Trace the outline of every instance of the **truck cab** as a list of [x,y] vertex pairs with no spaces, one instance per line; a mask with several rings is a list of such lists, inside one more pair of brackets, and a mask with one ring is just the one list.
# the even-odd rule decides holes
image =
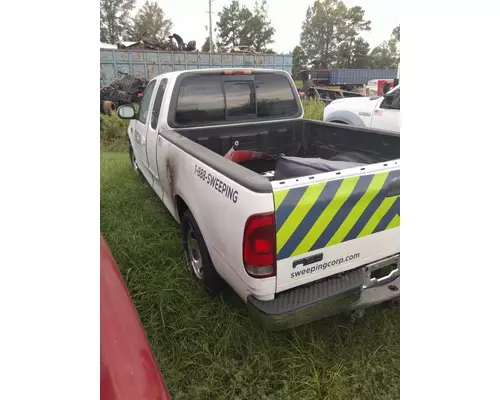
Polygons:
[[399,133],[400,129],[400,84],[382,96],[351,98],[340,99],[332,102],[324,109],[323,121],[338,123],[381,130],[385,130]]

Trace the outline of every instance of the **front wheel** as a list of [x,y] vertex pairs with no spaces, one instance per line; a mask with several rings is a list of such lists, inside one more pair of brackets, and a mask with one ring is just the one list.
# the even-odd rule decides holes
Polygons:
[[130,146],[129,144],[129,152],[130,162],[132,167],[136,173],[138,173],[140,172],[136,157],[134,151],[131,144]]
[[222,289],[223,283],[222,279],[217,272],[212,262],[201,232],[191,212],[187,210],[182,217],[181,226],[181,237],[183,245],[186,262],[190,271],[194,278],[202,284],[204,290],[209,296],[213,296],[219,293]]
[[131,144],[129,144],[129,152],[130,162],[131,166],[140,179],[142,183],[147,183],[147,181],[145,177],[139,167],[138,162]]

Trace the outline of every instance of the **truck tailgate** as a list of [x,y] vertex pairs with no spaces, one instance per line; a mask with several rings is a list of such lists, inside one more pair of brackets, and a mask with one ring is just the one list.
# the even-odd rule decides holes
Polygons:
[[400,173],[398,164],[391,161],[390,166],[359,175],[359,168],[355,174],[341,176],[321,182],[299,184],[281,190],[278,185],[273,185],[276,222],[277,279],[277,293],[282,291],[314,281],[372,262],[399,252],[400,200],[399,185]]

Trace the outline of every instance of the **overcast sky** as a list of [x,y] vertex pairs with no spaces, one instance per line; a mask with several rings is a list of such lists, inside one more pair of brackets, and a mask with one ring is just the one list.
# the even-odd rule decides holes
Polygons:
[[[275,42],[270,47],[280,53],[291,52],[300,40],[301,25],[304,19],[307,8],[313,4],[315,0],[268,0],[269,19],[276,30],[274,37]],[[173,31],[181,36],[186,44],[190,40],[196,40],[198,49],[200,49],[207,34],[204,27],[208,24],[208,0],[157,0],[159,4],[164,10],[166,14],[173,22]],[[372,48],[385,40],[389,39],[393,28],[400,24],[399,7],[399,0],[343,0],[348,7],[359,5],[365,10],[365,18],[371,20],[371,32],[362,35],[370,44]],[[214,13],[212,19],[214,29],[217,18],[217,12],[221,11],[223,7],[231,3],[231,0],[214,0],[212,5]],[[240,0],[240,4],[245,5],[252,10],[255,0]],[[141,7],[147,0],[137,0],[137,6]]]

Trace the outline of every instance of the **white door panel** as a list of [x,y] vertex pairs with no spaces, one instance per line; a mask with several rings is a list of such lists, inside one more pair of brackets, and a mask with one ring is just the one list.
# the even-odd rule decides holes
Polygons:
[[390,130],[388,131],[399,132],[400,130],[400,88],[398,87],[380,99],[379,104],[376,106],[371,119],[371,128],[375,129]]
[[[135,126],[132,132],[132,137],[135,143],[134,151],[135,151],[136,158],[141,167],[141,170],[149,170],[149,165],[147,151],[147,132],[149,124],[149,118],[154,90],[156,86],[157,81],[153,80],[148,85],[145,91],[139,108],[138,117],[136,121]],[[148,179],[150,174],[145,174]]]

